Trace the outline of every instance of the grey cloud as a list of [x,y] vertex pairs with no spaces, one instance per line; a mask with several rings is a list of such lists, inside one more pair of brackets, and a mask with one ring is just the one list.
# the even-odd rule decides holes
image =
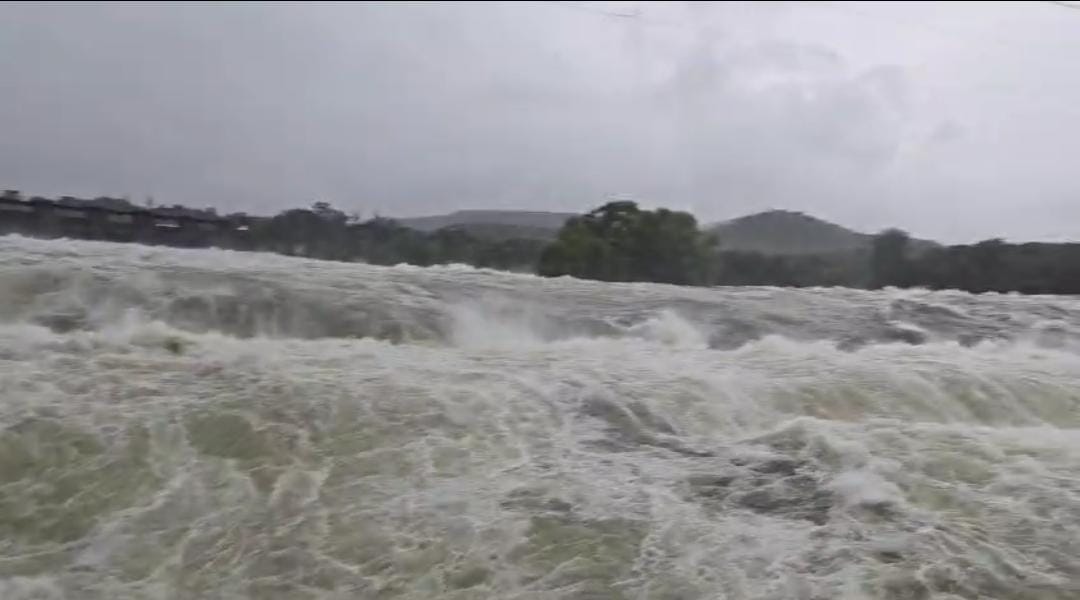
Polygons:
[[[927,42],[896,35],[891,56],[848,22],[838,33],[817,10],[797,4],[666,5],[620,3],[643,18],[614,20],[549,4],[324,4],[0,5],[0,82],[4,106],[0,114],[0,179],[4,186],[45,194],[153,194],[161,201],[269,212],[324,197],[349,210],[408,215],[475,207],[583,210],[614,194],[627,194],[644,202],[692,209],[706,221],[772,207],[800,209],[868,230],[895,223],[921,234],[958,238],[997,235],[1035,180],[1046,180],[1044,204],[1056,212],[1069,211],[1062,200],[1074,187],[1060,161],[1008,160],[1004,148],[985,143],[991,126],[1032,146],[1028,157],[1050,151],[1043,138],[992,117],[988,103],[959,94],[952,108],[927,83],[950,82],[947,61],[938,74],[907,60],[908,45]],[[1017,235],[1040,235],[1053,220],[1031,219]],[[962,207],[942,201],[968,195]],[[1059,140],[1057,153],[1075,146]]]
[[937,144],[945,144],[962,138],[964,134],[964,129],[962,125],[953,120],[945,120],[938,124],[929,135],[929,142]]
[[[689,53],[669,85],[673,112],[679,115],[673,134],[682,138],[669,150],[674,169],[679,163],[694,172],[694,184],[681,193],[691,195],[697,190],[716,190],[710,200],[721,199],[741,210],[784,205],[784,199],[808,203],[807,190],[828,190],[836,178],[853,178],[866,171],[882,168],[896,154],[905,120],[905,83],[902,69],[885,66],[851,74],[840,58],[822,47],[764,43],[739,48],[732,54],[698,48]],[[833,200],[831,194],[820,199]]]

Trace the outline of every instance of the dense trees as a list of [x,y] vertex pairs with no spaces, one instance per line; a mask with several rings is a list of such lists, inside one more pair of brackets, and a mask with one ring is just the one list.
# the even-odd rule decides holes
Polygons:
[[828,286],[862,287],[868,280],[868,268],[866,256],[860,252],[848,252],[814,255],[769,255],[756,252],[734,251],[721,251],[714,258],[713,276],[709,283],[715,285],[760,285],[801,287]]
[[[65,197],[55,202],[35,197],[28,201],[11,189],[0,194],[0,231],[56,237],[57,233],[49,229],[60,217],[37,217],[36,207],[54,207],[83,215],[60,233],[70,237],[192,246],[216,245],[333,260],[358,261],[384,265],[403,263],[422,265],[461,263],[482,267],[612,281],[647,281],[685,285],[739,285],[954,288],[974,292],[1010,292],[1050,294],[1080,294],[1080,244],[1029,243],[1016,245],[996,238],[969,245],[940,246],[911,238],[904,232],[894,228],[831,254],[769,254],[720,248],[714,235],[700,230],[692,214],[664,209],[644,210],[632,202],[611,202],[567,221],[553,241],[473,229],[452,226],[425,233],[381,217],[362,222],[322,201],[306,209],[289,209],[267,219],[238,213],[220,217],[211,209],[201,210],[179,207],[137,208],[125,199],[101,198],[86,200]],[[110,221],[110,215],[140,213],[141,217]],[[178,232],[177,221],[187,219],[188,225]],[[163,220],[169,226],[160,232],[157,222]],[[771,247],[763,234],[760,245]]]
[[621,201],[606,204],[582,216],[570,219],[561,230],[556,241],[546,248],[540,258],[537,272],[547,276],[570,275],[578,277],[611,281],[649,281],[677,284],[707,284],[712,264],[712,239],[698,230],[695,218],[688,213],[659,209],[654,211],[642,210],[633,202]]
[[256,222],[251,229],[249,248],[335,260],[356,260],[377,264],[409,263],[419,265],[461,263],[484,267],[536,272],[548,276],[564,275],[609,281],[647,281],[686,285],[740,285],[955,288],[975,292],[997,291],[1002,292],[1080,294],[1080,244],[1009,244],[997,238],[970,245],[940,246],[916,246],[905,232],[890,228],[873,237],[866,249],[818,255],[775,255],[718,249],[715,238],[699,229],[692,214],[664,209],[643,210],[632,202],[611,202],[567,222],[551,244],[535,239],[482,239],[460,228],[446,228],[427,233],[407,228],[392,220],[378,217],[361,223],[325,203],[317,203],[309,209],[293,209]]
[[537,272],[547,276],[571,275],[576,277],[612,281],[649,281],[678,284],[707,285],[773,285],[796,286],[833,285],[861,285],[865,283],[864,257],[851,254],[788,256],[767,255],[755,252],[718,250],[715,236],[699,231],[694,216],[661,208],[654,211],[642,210],[634,202],[611,202],[566,223],[555,242],[546,248],[541,256]]
[[888,229],[874,237],[871,245],[870,266],[871,279],[870,283],[872,287],[877,288],[888,286],[902,287],[908,285],[911,277],[911,265],[909,260],[910,246],[910,239],[907,233],[897,229]]
[[260,250],[332,260],[360,261],[384,265],[406,263],[424,266],[435,264],[458,263],[509,270],[534,270],[544,245],[544,241],[529,239],[498,240],[477,238],[462,230],[449,228],[427,233],[404,227],[392,220],[378,217],[361,223],[324,203],[317,203],[310,209],[290,209],[270,218],[256,221],[251,227],[246,245],[247,249]]
[[653,211],[642,210],[631,202],[612,202],[567,222],[554,242],[542,252],[537,271],[544,276],[566,275],[611,281],[650,281],[681,284],[708,285],[840,286],[878,288],[887,286],[902,287],[953,288],[976,292],[996,291],[1001,292],[1080,294],[1080,244],[1009,244],[997,238],[971,245],[935,246],[922,241],[917,247],[905,232],[890,228],[873,237],[868,248],[830,254],[804,255],[766,255],[759,252],[719,250],[712,237],[699,231],[692,215],[660,209]]
[[1080,244],[1073,243],[1065,244],[1035,243],[1009,244],[996,238],[971,245],[957,245],[933,249],[912,261],[910,285],[935,289],[961,289],[977,293],[991,291],[1005,292],[1014,291],[1027,294],[1080,294]]

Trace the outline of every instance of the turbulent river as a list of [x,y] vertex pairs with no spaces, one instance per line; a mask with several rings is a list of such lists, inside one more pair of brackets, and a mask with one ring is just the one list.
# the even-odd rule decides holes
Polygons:
[[712,289],[548,279],[460,267],[377,267],[259,254],[0,237],[0,599],[445,599],[700,599],[1080,599],[1080,298],[889,290],[734,288]]

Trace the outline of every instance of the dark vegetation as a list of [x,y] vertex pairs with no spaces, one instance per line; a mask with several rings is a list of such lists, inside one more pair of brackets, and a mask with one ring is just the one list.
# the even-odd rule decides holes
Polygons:
[[922,287],[933,289],[960,289],[977,293],[992,291],[1006,292],[1014,291],[1026,294],[1080,294],[1080,243],[1037,243],[1009,244],[1000,239],[992,239],[969,245],[958,245],[933,248],[920,253],[910,252],[910,240],[903,231],[889,230],[874,238],[871,269],[873,286]]
[[99,198],[88,200],[66,197],[55,200],[37,197],[25,199],[16,191],[6,191],[0,199],[0,234],[13,233],[51,238],[63,237],[190,247],[216,247],[254,251],[264,251],[329,260],[356,261],[385,265],[408,263],[422,266],[447,263],[459,263],[506,270],[533,271],[547,240],[532,237],[510,238],[467,231],[459,227],[449,227],[427,232],[406,227],[393,220],[379,217],[364,221],[344,213],[323,202],[317,202],[307,209],[286,210],[272,217],[261,217],[238,213],[221,216],[211,209],[202,210],[179,206],[136,206],[123,199]]
[[449,214],[398,219],[399,223],[412,229],[429,232],[445,228],[459,228],[483,236],[520,237],[537,237],[548,241],[552,240],[564,223],[576,214],[534,211],[476,210],[459,210]]
[[293,209],[256,222],[250,227],[248,244],[254,249],[333,260],[356,261],[385,265],[404,263],[425,266],[436,264],[459,263],[498,269],[532,271],[546,242],[535,238],[496,238],[477,235],[458,227],[451,227],[425,232],[406,227],[394,220],[378,217],[365,221],[349,217],[325,203],[317,203],[310,209]]
[[[320,202],[307,209],[291,209],[270,217],[256,217],[240,213],[218,216],[215,211],[181,207],[139,207],[120,199],[24,199],[15,191],[0,196],[0,232],[52,237],[70,237],[187,246],[211,246],[385,265],[403,263],[426,265],[453,263],[609,281],[646,281],[685,285],[740,285],[955,288],[973,292],[1010,291],[1033,294],[1080,294],[1080,244],[1008,243],[996,238],[971,245],[940,246],[892,229],[870,237],[797,213],[770,211],[703,230],[689,213],[664,209],[644,210],[631,201],[610,202],[588,213],[569,218],[551,213],[527,213],[527,222],[473,224],[462,222],[426,231],[380,217],[364,221]],[[544,218],[564,225],[543,235]]]
[[[860,245],[849,239],[842,240],[849,248],[832,252],[779,254],[756,251],[724,249],[723,227],[706,233],[697,228],[692,215],[660,209],[656,211],[641,210],[632,203],[618,202],[605,205],[586,215],[568,221],[553,244],[543,251],[538,270],[541,275],[567,275],[613,281],[646,281],[698,285],[837,286],[878,288],[887,286],[959,289],[973,292],[1014,291],[1030,294],[1080,294],[1080,244],[1025,243],[1012,245],[996,238],[971,245],[942,246],[911,238],[903,231],[891,229],[867,238],[868,244]],[[803,247],[817,243],[802,240]]]
[[571,218],[561,229],[556,240],[543,251],[538,266],[538,274],[548,276],[572,275],[577,277],[610,281],[649,281],[677,284],[701,284],[709,281],[715,240],[699,231],[695,218],[687,213],[659,209],[655,211],[641,211],[634,202],[610,202],[583,216]]

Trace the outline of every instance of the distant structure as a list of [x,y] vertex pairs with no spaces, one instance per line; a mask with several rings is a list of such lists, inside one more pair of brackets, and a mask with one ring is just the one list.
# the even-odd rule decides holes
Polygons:
[[214,211],[193,209],[177,205],[170,207],[139,207],[122,198],[101,197],[90,200],[65,196],[55,200],[38,197],[24,198],[17,190],[6,190],[0,197],[0,235],[12,233],[45,238],[72,238],[186,247],[216,247],[246,249],[250,246],[248,232],[255,217],[243,215],[218,216]]

